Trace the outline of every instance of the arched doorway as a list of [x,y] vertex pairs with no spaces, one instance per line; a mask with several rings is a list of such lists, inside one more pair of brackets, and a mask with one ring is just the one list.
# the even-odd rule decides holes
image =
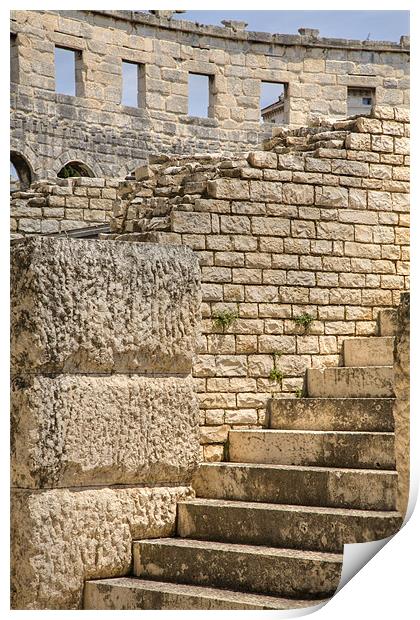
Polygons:
[[11,189],[27,189],[30,185],[33,179],[33,174],[30,166],[26,159],[19,153],[15,151],[11,151],[10,156],[10,181]]
[[82,162],[78,161],[70,161],[63,166],[57,174],[57,177],[61,178],[82,177],[94,177],[94,173],[87,165]]

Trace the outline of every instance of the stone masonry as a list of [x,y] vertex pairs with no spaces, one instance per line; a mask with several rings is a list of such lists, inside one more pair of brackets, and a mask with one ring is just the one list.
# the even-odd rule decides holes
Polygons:
[[[370,118],[356,118],[313,129],[284,132],[266,144],[266,151],[251,151],[246,158],[190,161],[169,161],[137,170],[138,183],[128,181],[120,187],[121,204],[116,206],[112,229],[126,234],[115,237],[188,244],[200,259],[203,286],[203,338],[194,369],[202,410],[201,440],[206,460],[223,459],[223,446],[230,428],[264,425],[268,397],[302,393],[304,369],[338,365],[343,342],[348,337],[374,335],[378,310],[398,305],[401,292],[408,288],[409,197],[408,112],[397,108],[377,107]],[[229,311],[232,323],[222,326],[219,317]]]
[[[277,82],[285,85],[290,127],[299,127],[318,117],[343,118],[347,116],[348,88],[369,88],[374,90],[374,102],[380,105],[409,106],[409,38],[401,37],[400,43],[322,38],[317,30],[301,28],[296,35],[271,34],[247,31],[243,22],[226,21],[223,26],[205,26],[171,18],[171,12],[153,14],[137,11],[58,11],[11,11],[12,111],[11,150],[15,159],[26,162],[31,180],[55,176],[67,162],[76,161],[83,163],[95,177],[123,177],[154,153],[187,154],[205,152],[242,152],[261,142],[271,128],[260,124],[260,95],[262,82]],[[77,55],[75,97],[56,92],[54,52],[56,46],[74,50]],[[210,82],[209,119],[188,116],[188,73],[208,75]],[[137,63],[141,69],[139,107],[122,106],[122,61]]]
[[[229,428],[261,427],[266,421],[266,401],[273,396],[302,395],[304,369],[338,365],[344,340],[348,337],[374,335],[378,310],[397,306],[401,292],[408,288],[409,254],[409,115],[405,109],[376,106],[370,118],[362,117],[296,130],[277,130],[278,135],[265,143],[265,148],[232,158],[214,154],[180,158],[151,157],[148,165],[136,169],[137,180],[71,179],[52,183],[38,182],[27,192],[13,194],[12,207],[13,225],[18,237],[39,230],[64,230],[94,221],[111,223],[112,233],[102,237],[189,245],[200,260],[203,297],[201,346],[193,369],[201,406],[201,441],[205,460],[222,460]],[[80,220],[71,219],[77,206]]]
[[192,359],[200,323],[200,292],[198,263],[189,248],[90,240],[56,239],[37,236],[19,242],[12,247],[12,523],[12,609],[73,609],[81,607],[84,579],[128,575],[132,562],[131,543],[133,537],[169,536],[175,531],[176,501],[192,496],[191,478],[199,462],[198,409],[191,376]]

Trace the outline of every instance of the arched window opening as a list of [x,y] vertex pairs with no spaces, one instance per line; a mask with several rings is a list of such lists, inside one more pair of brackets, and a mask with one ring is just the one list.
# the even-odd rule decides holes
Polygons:
[[72,161],[65,164],[58,173],[57,176],[64,179],[74,177],[94,177],[93,171],[85,164],[81,162],[76,161]]
[[30,166],[24,157],[20,154],[14,151],[12,151],[10,155],[10,186],[11,190],[27,189],[30,185],[32,181],[32,174]]

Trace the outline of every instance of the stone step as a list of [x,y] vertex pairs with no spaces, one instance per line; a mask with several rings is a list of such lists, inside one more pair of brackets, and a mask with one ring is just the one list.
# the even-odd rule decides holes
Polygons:
[[300,505],[351,508],[371,510],[395,510],[397,482],[397,472],[391,471],[311,467],[264,464],[212,463],[202,463],[193,478],[193,486],[198,497]]
[[392,308],[379,311],[377,318],[377,331],[380,336],[395,336],[397,327],[397,310]]
[[369,469],[395,469],[394,442],[394,434],[379,432],[320,431],[266,430],[235,430],[229,432],[229,461],[239,463],[269,463],[287,465],[313,465],[321,467],[364,468]]
[[343,351],[344,367],[392,366],[394,361],[394,337],[372,337],[367,337],[349,338],[343,342]]
[[194,585],[218,587],[290,598],[327,598],[335,592],[341,576],[342,554],[338,554],[225,543],[174,538],[138,541],[133,543],[134,575],[141,577]]
[[302,398],[296,399],[281,398],[268,400],[269,427],[273,429],[294,430],[335,430],[393,432],[394,428],[393,407],[394,399],[388,398]]
[[320,604],[320,600],[296,600],[208,587],[156,581],[134,578],[124,577],[86,581],[84,595],[84,609],[99,610],[233,610],[271,609],[284,610],[309,607]]
[[196,498],[178,503],[177,534],[183,538],[218,541],[250,545],[259,545],[331,552],[341,552],[344,544],[377,540],[388,537],[398,531],[402,522],[400,514],[394,511],[372,511],[289,505],[279,505],[266,503],[205,499]]
[[393,370],[392,366],[384,366],[380,367],[336,368],[335,367],[320,369],[311,368],[306,370],[307,391],[309,397],[334,398],[356,398],[360,397],[371,398],[388,398],[394,396],[392,383],[393,381]]

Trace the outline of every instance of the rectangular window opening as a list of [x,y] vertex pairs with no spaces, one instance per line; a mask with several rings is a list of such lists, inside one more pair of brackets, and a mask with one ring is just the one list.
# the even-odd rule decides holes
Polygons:
[[375,88],[348,87],[347,96],[347,115],[351,116],[363,114],[369,114],[375,101]]
[[267,82],[261,81],[261,88],[260,104],[261,116],[260,122],[270,124],[283,125],[288,124],[289,120],[288,86],[287,83],[273,82]]
[[55,91],[58,93],[73,96],[82,96],[82,86],[81,67],[82,55],[81,51],[68,48],[55,46]]
[[213,110],[213,82],[214,78],[212,75],[189,73],[188,80],[188,115],[193,117],[210,118],[214,117]]
[[145,107],[145,90],[144,69],[144,65],[127,61],[122,61],[122,90],[121,103],[126,106],[133,107]]

